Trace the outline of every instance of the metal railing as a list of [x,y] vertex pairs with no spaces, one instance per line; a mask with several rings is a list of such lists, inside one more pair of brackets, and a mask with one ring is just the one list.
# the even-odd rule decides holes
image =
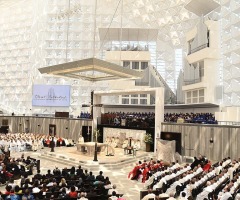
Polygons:
[[137,80],[135,82],[135,86],[148,86],[149,85],[148,82],[144,82]]
[[236,126],[240,126],[240,122],[234,121],[218,121],[218,125],[225,125]]
[[201,50],[205,48],[209,47],[209,43],[205,43],[207,44],[204,44],[193,49],[190,49],[190,52],[187,54],[189,55]]
[[193,79],[189,80],[191,79],[186,79],[184,80],[184,84],[187,85],[193,84],[201,82],[201,78],[197,78],[199,79]]

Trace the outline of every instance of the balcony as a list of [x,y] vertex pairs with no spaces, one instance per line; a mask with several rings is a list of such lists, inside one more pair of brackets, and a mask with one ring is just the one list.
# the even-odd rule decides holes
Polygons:
[[184,82],[185,85],[189,85],[197,83],[200,83],[202,81],[201,78],[197,78],[199,79],[185,79]]
[[205,48],[209,47],[209,43],[205,43],[207,44],[204,44],[200,46],[196,47],[198,48],[190,49],[190,52],[187,54],[190,55]]

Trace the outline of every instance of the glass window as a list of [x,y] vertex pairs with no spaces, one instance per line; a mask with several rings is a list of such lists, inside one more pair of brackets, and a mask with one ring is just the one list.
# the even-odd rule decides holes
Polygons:
[[193,98],[193,103],[198,103],[198,98]]
[[132,69],[137,69],[138,71],[139,67],[139,62],[132,62]]
[[141,62],[141,69],[143,70],[147,68],[148,66],[148,62]]
[[132,97],[138,97],[138,95],[136,94],[132,95],[130,96]]
[[140,94],[140,97],[142,97],[146,98],[147,96],[147,94]]
[[199,90],[199,96],[204,96],[204,89],[200,89],[202,90]]
[[122,104],[129,104],[129,99],[124,99],[123,97],[122,102]]
[[193,92],[193,96],[194,98],[198,97],[198,90],[194,91]]
[[204,77],[204,66],[200,66],[199,69],[199,75],[200,77]]
[[199,103],[203,103],[204,101],[204,97],[199,97]]
[[138,104],[138,99],[131,99],[131,104]]
[[130,68],[130,61],[123,61],[123,67]]
[[147,99],[140,99],[140,104],[145,104],[146,106],[147,102]]

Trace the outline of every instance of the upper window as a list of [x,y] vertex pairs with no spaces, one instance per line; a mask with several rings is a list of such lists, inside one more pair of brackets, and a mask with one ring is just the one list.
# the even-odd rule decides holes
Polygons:
[[132,62],[132,69],[137,69],[138,71],[139,67],[139,62]]
[[141,62],[141,69],[143,70],[147,68],[148,66],[148,62]]

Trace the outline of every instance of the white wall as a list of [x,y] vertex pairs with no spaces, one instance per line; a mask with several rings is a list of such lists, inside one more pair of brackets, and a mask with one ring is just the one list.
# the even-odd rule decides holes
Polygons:
[[236,122],[240,122],[240,107],[236,107],[234,106],[232,107],[226,107],[221,111],[223,112],[217,112],[216,115],[216,119],[219,121],[225,121]]

